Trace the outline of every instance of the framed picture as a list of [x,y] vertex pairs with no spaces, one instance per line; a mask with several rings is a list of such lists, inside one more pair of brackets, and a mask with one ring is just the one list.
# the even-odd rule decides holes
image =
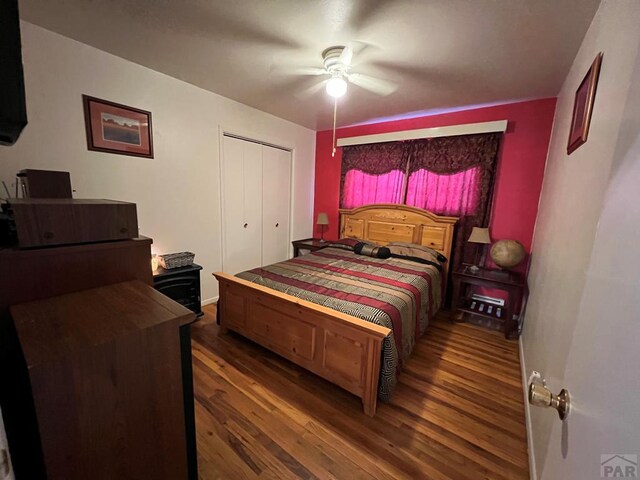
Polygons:
[[150,112],[85,95],[83,95],[83,99],[88,150],[143,157],[153,158],[152,123]]
[[567,149],[567,154],[571,154],[576,149],[587,141],[591,117],[596,93],[596,89],[602,61],[603,54],[601,51],[596,57],[586,75],[582,81],[576,92],[574,103],[573,114]]

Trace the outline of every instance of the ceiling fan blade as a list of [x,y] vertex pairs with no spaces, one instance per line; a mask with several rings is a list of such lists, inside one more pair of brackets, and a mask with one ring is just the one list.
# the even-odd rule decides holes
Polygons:
[[305,100],[323,90],[328,80],[323,80],[305,89],[300,91],[295,94],[296,97],[301,100]]
[[316,67],[310,67],[280,66],[271,66],[270,72],[279,75],[296,75],[313,76],[317,76],[327,74],[326,70],[322,68]]
[[348,66],[350,65],[353,57],[353,50],[349,45],[345,46],[338,60],[338,62],[342,63],[343,65]]
[[398,86],[395,82],[357,73],[353,73],[348,76],[348,78],[351,83],[378,95],[387,96],[393,93],[397,90]]

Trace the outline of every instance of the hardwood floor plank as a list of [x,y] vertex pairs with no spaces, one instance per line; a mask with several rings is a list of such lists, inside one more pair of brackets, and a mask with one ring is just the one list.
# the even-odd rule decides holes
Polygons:
[[524,411],[517,343],[505,340],[500,333],[485,330],[476,326],[446,322],[447,314],[440,314],[419,341],[401,376],[391,403],[380,403],[375,418],[365,416],[358,398],[236,334],[219,335],[215,322],[215,306],[206,306],[204,316],[192,329],[192,338],[198,450],[201,479],[274,479],[279,478],[340,479],[414,479],[471,480],[528,479],[528,465]]

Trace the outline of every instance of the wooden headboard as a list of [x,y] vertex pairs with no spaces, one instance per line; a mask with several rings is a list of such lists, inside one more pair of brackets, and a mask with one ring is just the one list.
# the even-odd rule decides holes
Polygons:
[[[352,209],[340,209],[340,238],[353,237],[371,241],[380,245],[384,245],[391,242],[405,242],[418,244],[430,247],[439,252],[449,259],[451,254],[454,226],[458,219],[457,217],[440,216],[425,210],[404,205],[388,204],[374,204]],[[446,263],[444,274],[444,279],[448,277],[449,262]]]

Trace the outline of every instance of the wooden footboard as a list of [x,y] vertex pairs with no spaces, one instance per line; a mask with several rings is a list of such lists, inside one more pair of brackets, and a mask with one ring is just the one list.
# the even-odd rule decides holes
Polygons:
[[354,394],[362,399],[365,414],[375,416],[382,341],[390,333],[389,329],[277,291],[224,273],[213,273],[219,282],[220,297],[218,303],[221,334],[229,328]]

